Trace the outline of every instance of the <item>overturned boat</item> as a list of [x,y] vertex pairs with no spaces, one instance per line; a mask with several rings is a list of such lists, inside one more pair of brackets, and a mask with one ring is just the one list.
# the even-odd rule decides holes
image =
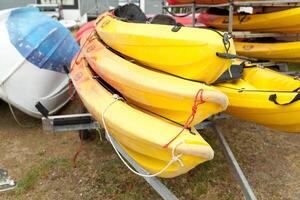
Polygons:
[[74,55],[79,49],[79,47],[69,31],[58,22],[54,20],[42,13],[36,8],[29,7],[6,10],[0,11],[0,55],[1,59],[0,74],[0,98],[22,111],[34,117],[41,117],[40,112],[34,107],[39,101],[51,114],[57,111],[68,102],[73,92],[68,89],[69,78],[65,72],[69,66]]

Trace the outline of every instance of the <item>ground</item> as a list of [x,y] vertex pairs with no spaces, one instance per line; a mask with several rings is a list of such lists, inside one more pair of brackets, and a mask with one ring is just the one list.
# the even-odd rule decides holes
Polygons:
[[[80,145],[80,141],[76,132],[71,132],[55,134],[42,132],[41,121],[29,117],[16,110],[16,115],[22,123],[31,128],[22,128],[17,125],[12,116],[7,105],[0,101],[0,111],[1,115],[0,122],[0,167],[8,170],[10,176],[18,181],[18,186],[14,191],[0,193],[0,200],[21,199],[126,199],[159,199],[158,195],[147,184],[143,179],[133,174],[121,163],[108,142],[100,140],[96,131],[89,140],[85,141],[77,161],[77,167],[73,168],[72,158]],[[300,140],[300,134],[289,134],[271,130],[255,124],[234,118],[218,120],[218,123],[251,185],[258,199],[300,199],[300,156],[299,152]],[[210,129],[202,131],[202,134],[215,150],[215,156],[213,160],[200,165],[186,174],[176,178],[161,180],[181,199],[194,199],[225,200],[244,199],[243,194],[230,169],[216,135]],[[67,105],[61,113],[73,113],[77,112],[79,104],[75,101]]]

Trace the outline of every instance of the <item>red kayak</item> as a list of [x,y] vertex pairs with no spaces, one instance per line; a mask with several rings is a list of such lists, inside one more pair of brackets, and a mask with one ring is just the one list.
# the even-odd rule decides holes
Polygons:
[[[184,25],[185,26],[192,26],[192,15],[188,15],[190,16],[182,17],[177,17],[175,18],[177,23],[180,23]],[[206,26],[203,24],[198,22],[198,17],[199,19],[200,14],[196,14],[195,16],[196,22],[195,26],[198,27]]]
[[79,43],[81,38],[85,32],[95,28],[95,20],[88,22],[81,27],[77,32],[75,38],[78,43]]
[[[196,4],[219,4],[228,3],[228,0],[196,0],[196,2],[195,0]],[[167,0],[168,4],[171,5],[187,4],[189,4],[193,3],[193,0]]]

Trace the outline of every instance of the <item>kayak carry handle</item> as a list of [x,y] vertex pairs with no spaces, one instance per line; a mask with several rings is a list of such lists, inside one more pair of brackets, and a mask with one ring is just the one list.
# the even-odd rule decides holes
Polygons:
[[249,58],[244,56],[240,56],[235,54],[225,53],[216,52],[216,55],[221,58],[228,59],[234,59],[239,58],[237,59],[245,60],[253,62],[258,61],[257,59],[253,58]]
[[279,103],[277,100],[277,95],[275,94],[270,95],[269,97],[269,101],[270,101],[276,104],[277,105],[288,105],[293,103],[299,100],[300,100],[300,93],[298,93],[290,102],[284,103]]
[[183,24],[179,23],[174,24],[176,25],[170,30],[173,32],[178,32],[181,28],[182,26],[183,28]]

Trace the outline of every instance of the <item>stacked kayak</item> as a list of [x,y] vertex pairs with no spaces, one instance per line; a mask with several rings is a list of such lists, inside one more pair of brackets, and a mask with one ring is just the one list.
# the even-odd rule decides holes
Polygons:
[[243,76],[242,78],[235,81],[219,84],[215,87],[227,95],[229,99],[229,105],[226,112],[237,117],[258,123],[274,129],[289,132],[300,132],[300,120],[299,116],[300,110],[300,81],[291,77],[271,70],[258,67],[250,67],[244,69]]
[[75,38],[78,43],[80,42],[81,38],[84,34],[84,33],[94,29],[95,27],[95,22],[94,20],[89,22],[88,22],[81,27],[76,33]]
[[204,161],[212,159],[214,154],[212,149],[206,141],[194,130],[184,130],[169,146],[164,147],[171,139],[175,137],[177,133],[181,131],[182,127],[176,124],[152,114],[147,113],[136,107],[130,106],[125,102],[115,99],[112,92],[106,89],[107,85],[100,80],[101,84],[97,80],[93,71],[84,58],[74,59],[71,71],[71,76],[75,87],[81,99],[88,110],[103,126],[105,126],[114,137],[123,147],[128,154],[133,158],[143,167],[151,173],[156,173],[164,168],[173,157],[172,150],[175,150],[176,155],[181,155],[178,161],[174,162],[172,165],[162,172],[159,176],[167,178],[175,177],[188,171]]
[[34,106],[39,102],[52,114],[57,111],[68,102],[73,92],[69,90],[68,85],[69,79],[64,70],[64,66],[69,67],[73,57],[80,48],[68,30],[59,23],[41,12],[37,8],[29,7],[6,10],[0,11],[0,55],[1,59],[0,72],[0,98],[22,111],[34,117],[42,117],[41,113]]
[[[124,22],[106,12],[95,21],[96,29],[87,31],[80,38],[81,51],[74,59],[71,71],[71,76],[75,87],[80,97],[87,109],[117,141],[135,161],[152,174],[162,177],[169,178],[181,175],[203,162],[213,158],[213,150],[193,127],[207,118],[226,109],[228,104],[228,97],[218,90],[201,82],[211,82],[219,77],[231,64],[231,60],[217,57],[216,52],[226,53],[226,50],[223,44],[222,33],[209,30],[180,27],[172,32],[175,26]],[[202,70],[211,72],[208,78],[202,74]],[[193,55],[190,60],[184,60],[185,55],[189,56]],[[232,44],[228,51],[235,52]],[[189,78],[198,79],[193,81],[187,79]],[[209,62],[216,63],[209,66]],[[210,36],[212,40],[206,41]],[[179,77],[182,73],[186,76]]]
[[[145,109],[182,124],[184,124],[191,112],[191,107],[194,101],[196,93],[201,89],[203,90],[202,98],[206,102],[198,106],[199,112],[196,113],[192,126],[213,115],[226,109],[228,102],[227,98],[224,94],[213,88],[202,83],[185,80],[166,74],[144,68],[123,58],[109,50],[101,41],[94,39],[87,43],[87,35],[86,37],[81,39],[81,44],[86,44],[82,51],[91,68],[105,81],[110,85],[118,90],[126,99],[130,103]],[[91,36],[96,37],[97,33],[94,31]]]
[[284,62],[295,63],[300,63],[300,55],[297,53],[300,52],[300,43],[299,41],[289,42],[281,42],[269,43],[247,42],[238,42],[236,41],[234,42],[237,53],[244,56],[249,57],[257,58],[261,60],[267,60]]
[[[161,71],[188,79],[200,81],[207,83],[213,83],[224,71],[230,67],[232,60],[219,57],[216,54],[217,52],[235,54],[234,45],[230,45],[227,51],[223,41],[223,36],[221,32],[200,28],[176,27],[168,25],[133,23],[125,22],[120,20],[108,13],[106,13],[97,19],[97,25],[96,29],[99,36],[107,45],[138,63],[147,67]],[[232,44],[232,40],[229,41]]]
[[[256,32],[275,32],[296,33],[300,33],[300,21],[298,20],[300,16],[300,8],[292,8],[281,11],[278,11],[269,13],[259,14],[238,14],[234,15],[233,22],[233,26],[234,30],[240,30]],[[217,28],[222,30],[226,30],[228,26],[228,15],[222,15],[206,13],[202,13],[198,18],[198,21],[206,25],[207,26]]]
[[168,25],[155,24],[135,23],[131,20],[121,20],[116,16],[110,13],[104,13],[95,21],[94,28],[89,28],[80,38],[81,52],[74,58],[71,70],[71,78],[80,97],[87,109],[94,117],[117,141],[136,162],[149,172],[160,177],[169,178],[175,177],[185,173],[201,163],[213,158],[213,150],[193,127],[207,118],[226,109],[229,101],[228,113],[275,129],[291,132],[300,132],[300,119],[296,117],[300,111],[299,96],[300,81],[267,69],[250,66],[243,68],[243,77],[238,79],[215,84],[211,86],[206,84],[219,81],[223,73],[228,74],[235,70],[231,60],[216,56],[216,52],[236,54],[233,45],[225,47],[223,43],[223,33],[205,29],[198,29]]

